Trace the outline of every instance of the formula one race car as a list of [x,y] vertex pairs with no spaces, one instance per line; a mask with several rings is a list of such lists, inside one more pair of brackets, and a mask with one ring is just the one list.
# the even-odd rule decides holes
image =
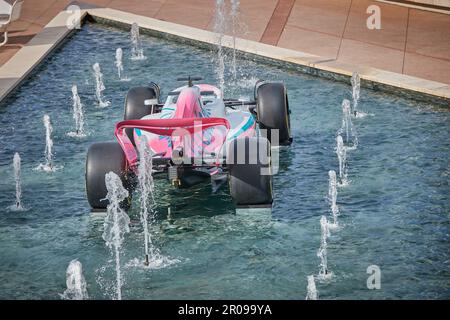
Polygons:
[[[206,84],[193,84],[199,77],[178,78],[189,83],[170,92],[164,104],[159,104],[160,88],[156,83],[130,89],[125,100],[125,120],[116,124],[115,131],[117,142],[101,142],[92,144],[87,152],[86,167],[86,190],[89,203],[93,209],[105,209],[107,205],[106,194],[105,174],[112,171],[120,176],[125,187],[132,192],[138,171],[140,143],[147,143],[152,155],[152,171],[155,175],[161,174],[167,178],[173,186],[180,188],[188,187],[209,179],[228,177],[230,194],[237,207],[271,207],[273,202],[272,177],[271,146],[288,145],[292,142],[289,107],[286,87],[281,83],[262,81],[256,83],[254,91],[255,101],[243,101],[235,99],[222,99],[222,93],[217,87]],[[131,205],[131,192],[127,204]]]

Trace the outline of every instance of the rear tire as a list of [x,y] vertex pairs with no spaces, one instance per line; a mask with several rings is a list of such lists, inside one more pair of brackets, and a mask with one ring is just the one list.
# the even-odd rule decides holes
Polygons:
[[[124,111],[124,120],[133,120],[140,119],[145,116],[152,114],[152,105],[145,105],[145,100],[154,99],[158,101],[160,93],[159,87],[156,84],[152,83],[147,87],[137,87],[131,88],[128,92],[125,100]],[[133,136],[134,129],[128,127],[125,131],[132,143],[135,145],[134,140],[134,134]]]
[[105,198],[107,194],[107,190],[105,182],[105,174],[111,171],[115,173],[121,178],[123,185],[129,192],[129,197],[122,202],[122,207],[128,209],[131,205],[132,189],[131,174],[127,172],[126,159],[123,151],[120,145],[116,142],[102,142],[98,143],[94,143],[89,147],[86,160],[86,169],[85,174],[87,198],[90,205],[93,209],[105,209],[109,203]]
[[[257,118],[261,129],[267,129],[267,137],[272,145],[288,145],[292,143],[292,138],[290,124],[290,115],[287,91],[283,83],[262,82],[261,84],[257,84],[256,90],[257,112]],[[272,129],[277,129],[279,133],[279,141],[273,141],[275,139]]]
[[[227,165],[229,169],[229,180],[230,194],[237,207],[270,207],[273,201],[270,147],[270,143],[265,137],[245,137],[236,139],[230,142],[227,149]],[[245,156],[241,153],[245,151]]]

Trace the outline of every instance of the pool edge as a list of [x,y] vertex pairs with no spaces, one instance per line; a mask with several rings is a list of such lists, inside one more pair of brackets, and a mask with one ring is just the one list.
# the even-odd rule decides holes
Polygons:
[[[72,17],[72,13],[65,11],[61,11],[58,15],[53,18],[49,23],[0,68],[0,103],[2,103],[15,89],[19,87],[40,64],[44,59],[50,55],[71,35],[76,32],[76,29],[68,29],[67,24],[68,19]],[[88,16],[87,10],[82,10],[76,22],[83,23]]]
[[[429,80],[368,67],[348,64],[298,51],[278,47],[236,37],[235,47],[241,54],[250,56],[256,60],[285,68],[293,69],[299,72],[335,80],[348,82],[353,72],[358,72],[361,78],[361,86],[377,91],[382,91],[394,94],[401,97],[450,107],[450,85]],[[46,57],[50,55],[69,35],[76,31],[68,28],[66,24],[69,18],[73,17],[73,13],[63,10],[56,16],[28,43],[0,68],[0,103],[12,93]],[[160,37],[169,38],[199,46],[213,48],[217,42],[217,34],[213,32],[147,17],[109,8],[89,8],[80,10],[78,17],[80,24],[90,17],[99,22],[120,26],[127,26],[136,21],[144,32]],[[233,48],[233,37],[224,34],[222,41],[224,47]]]

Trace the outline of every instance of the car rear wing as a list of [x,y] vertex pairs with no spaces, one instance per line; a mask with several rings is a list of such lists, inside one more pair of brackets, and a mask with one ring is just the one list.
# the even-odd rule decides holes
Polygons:
[[[204,130],[216,126],[225,126],[228,131],[230,129],[230,125],[227,119],[223,118],[185,118],[181,119],[158,119],[136,120],[126,120],[117,123],[115,129],[115,135],[125,154],[129,166],[132,168],[136,166],[138,162],[138,155],[134,146],[125,131],[126,128],[132,128],[147,131],[158,135],[171,136],[181,136],[189,134],[194,134],[200,130]],[[225,144],[226,135],[223,138]]]

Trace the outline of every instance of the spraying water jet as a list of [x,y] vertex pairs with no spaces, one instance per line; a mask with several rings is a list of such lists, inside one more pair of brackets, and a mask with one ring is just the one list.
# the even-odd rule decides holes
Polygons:
[[42,163],[38,165],[39,166],[35,168],[35,170],[48,172],[53,172],[63,167],[59,167],[54,165],[53,162],[53,141],[51,136],[53,131],[53,128],[51,124],[50,118],[47,114],[43,116],[43,121],[46,133],[45,136],[46,145],[45,146],[45,162],[43,165]]
[[16,152],[14,155],[13,160],[14,175],[15,183],[15,204],[8,207],[7,209],[11,211],[23,211],[27,210],[23,206],[21,198],[22,196],[21,181],[21,159],[19,153]]
[[357,72],[353,72],[351,79],[352,91],[352,108],[351,115],[356,118],[363,118],[367,116],[374,116],[374,114],[372,113],[367,113],[362,110],[359,106],[360,94],[361,86],[360,88],[361,82],[360,77],[358,73]]
[[82,105],[80,97],[79,97],[77,85],[73,85],[71,90],[72,92],[73,112],[73,117],[75,124],[75,131],[71,132],[70,132],[66,135],[73,137],[84,137],[87,135],[84,131],[84,118],[83,105]]
[[122,81],[130,81],[130,78],[124,76],[123,57],[123,51],[121,48],[117,48],[116,50],[115,57],[115,64],[117,68],[119,80]]
[[67,288],[61,297],[66,300],[82,300],[89,299],[87,290],[87,286],[82,270],[82,264],[76,259],[71,261],[67,269],[66,274],[66,282]]
[[352,90],[353,106],[352,114],[356,117],[358,113],[358,104],[360,97],[360,77],[358,73],[357,72],[353,72],[351,79]]
[[[147,268],[157,269],[166,267],[180,261],[177,259],[172,259],[163,255],[158,248],[154,245],[151,233],[149,228],[152,226],[155,221],[154,211],[156,203],[154,197],[153,163],[153,153],[151,149],[146,136],[142,134],[138,148],[139,154],[138,177],[138,187],[140,194],[140,220],[143,228],[144,238],[144,266]],[[139,259],[134,259],[126,265],[130,266],[142,266],[142,261]],[[170,214],[170,207],[169,209],[169,216]]]
[[231,12],[232,26],[233,48],[232,70],[233,76],[233,78],[236,82],[237,78],[237,72],[236,51],[236,38],[238,21],[240,1],[238,0],[231,0]]
[[14,155],[13,162],[15,179],[16,191],[16,209],[18,210],[22,210],[23,208],[21,202],[21,193],[22,195],[21,188],[21,182],[20,178],[21,170],[21,160],[20,155],[16,152]]
[[333,273],[328,270],[327,251],[327,239],[330,235],[328,225],[329,227],[329,224],[325,216],[322,216],[320,220],[321,230],[321,244],[319,250],[318,249],[317,255],[320,259],[320,263],[319,268],[320,266],[318,277],[319,280],[327,280],[331,278]]
[[313,275],[311,275],[307,277],[308,284],[307,285],[307,295],[305,299],[306,300],[317,300],[318,298],[318,293],[316,287],[315,280]]
[[138,179],[140,194],[140,217],[144,232],[145,265],[149,267],[150,261],[150,253],[152,256],[160,254],[153,247],[150,234],[148,228],[148,214],[153,211],[154,202],[154,184],[152,172],[152,152],[150,149],[146,136],[142,136],[139,146],[139,153],[140,159],[138,169]]
[[137,23],[133,23],[131,27],[130,36],[131,36],[132,48],[131,60],[144,60],[147,58],[146,57],[143,52],[142,44],[140,39],[139,26]]
[[[351,119],[351,111],[350,100],[344,99],[342,103],[342,109],[343,115],[341,128],[339,129],[338,134],[345,134],[345,141],[347,150],[355,150],[358,146],[358,139],[355,128]],[[350,141],[352,142],[350,145]]]
[[96,88],[95,93],[98,104],[98,106],[102,108],[106,107],[110,105],[110,101],[103,101],[103,91],[106,89],[103,82],[103,76],[99,63],[94,63],[93,67],[95,80],[96,82]]
[[216,55],[217,64],[215,70],[218,80],[219,84],[219,88],[221,91],[223,96],[225,88],[225,53],[223,45],[223,41],[224,35],[226,31],[226,19],[225,0],[216,0],[215,12],[214,21],[214,32],[217,33],[217,57]]
[[330,204],[333,221],[333,223],[329,225],[332,228],[336,228],[338,225],[337,218],[339,213],[339,209],[336,203],[337,201],[337,180],[336,173],[333,169],[328,172],[329,178],[329,188],[328,197]]
[[107,214],[104,221],[104,231],[102,236],[105,241],[107,246],[111,249],[115,258],[116,280],[116,295],[118,300],[122,300],[122,294],[121,290],[123,281],[122,282],[122,277],[120,263],[120,250],[124,239],[124,235],[130,231],[129,227],[130,221],[129,217],[121,207],[121,202],[129,196],[129,192],[123,187],[122,182],[119,176],[113,172],[109,172],[105,176],[106,187],[108,192],[105,198],[109,201],[107,208]]
[[338,135],[336,139],[336,153],[338,157],[339,163],[339,186],[344,186],[348,184],[347,176],[346,153],[346,149],[344,145],[342,136]]

